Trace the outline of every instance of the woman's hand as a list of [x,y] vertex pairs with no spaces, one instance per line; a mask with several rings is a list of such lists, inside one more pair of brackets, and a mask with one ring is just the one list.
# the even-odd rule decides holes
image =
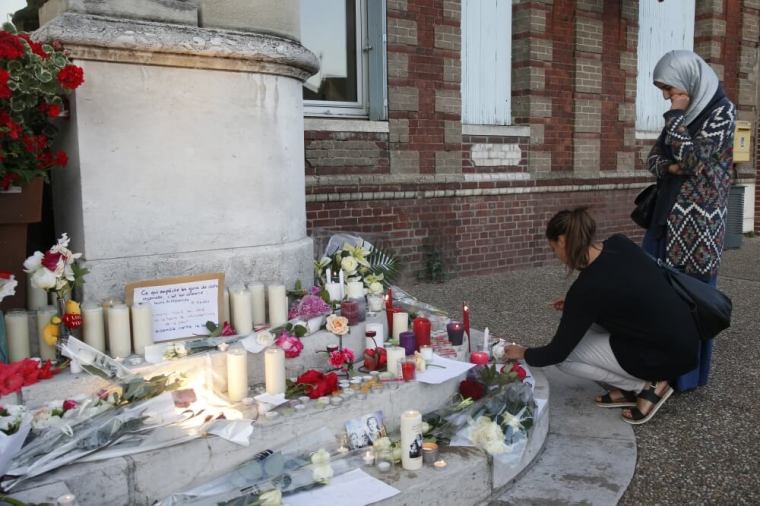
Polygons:
[[671,110],[679,109],[680,110],[686,110],[690,102],[690,97],[685,94],[674,94],[670,96],[671,104]]
[[512,360],[516,360],[523,359],[527,348],[517,344],[513,343],[506,347],[505,351],[505,355],[507,359]]
[[551,306],[554,310],[559,311],[563,311],[564,309],[565,300],[566,299],[562,298],[551,302]]
[[678,163],[673,163],[668,166],[668,172],[673,175],[682,175],[683,173],[682,169]]

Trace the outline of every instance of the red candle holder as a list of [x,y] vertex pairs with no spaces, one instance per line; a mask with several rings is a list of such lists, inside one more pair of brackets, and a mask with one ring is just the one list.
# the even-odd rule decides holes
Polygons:
[[416,378],[416,360],[409,360],[401,363],[402,375],[403,380],[407,382],[412,381]]

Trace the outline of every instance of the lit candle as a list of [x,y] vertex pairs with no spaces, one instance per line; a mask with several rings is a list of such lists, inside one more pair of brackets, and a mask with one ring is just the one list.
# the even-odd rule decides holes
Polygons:
[[273,395],[284,394],[286,390],[285,371],[285,360],[284,351],[278,347],[274,347],[266,350],[265,355],[265,373],[266,393]]
[[104,312],[102,306],[95,304],[86,304],[82,306],[83,320],[83,330],[85,343],[101,352],[105,352],[106,348],[105,341]]
[[446,468],[447,466],[447,462],[443,459],[439,459],[434,462],[433,465],[437,470],[442,470]]
[[130,322],[129,307],[124,304],[114,304],[108,308],[107,314],[108,316],[108,332],[109,350],[112,357],[128,357],[131,353]]
[[69,493],[61,496],[57,498],[56,502],[56,506],[74,506],[76,503],[76,499],[75,495]]
[[422,431],[422,420],[420,412],[416,410],[409,410],[401,413],[400,423],[401,439],[400,444],[402,455],[402,467],[407,470],[419,470],[422,466],[423,462],[422,455],[422,446],[423,442]]
[[398,341],[400,333],[408,331],[408,313],[404,312],[397,312],[393,314],[393,339]]
[[231,322],[230,317],[230,296],[228,288],[225,288],[223,294],[223,299],[222,314],[220,320],[220,324],[224,322]]
[[51,318],[57,314],[57,310],[55,306],[49,305],[43,305],[37,309],[36,319],[37,327],[38,339],[40,350],[40,355],[43,360],[54,360],[56,357],[56,351],[54,346],[49,346],[44,339],[44,329],[47,324],[50,323]]
[[365,465],[369,466],[373,465],[375,459],[373,450],[369,449],[364,452],[362,458]]
[[152,309],[150,304],[137,303],[131,307],[133,348],[136,354],[144,354],[145,347],[153,344],[153,328]]
[[400,364],[406,358],[406,350],[399,346],[393,346],[386,348],[387,366],[387,371],[392,374],[396,378],[400,378],[402,373]]
[[364,284],[360,281],[350,281],[347,285],[347,294],[348,298],[353,299],[358,299],[364,297]]
[[33,286],[31,282],[32,275],[27,275],[27,309],[31,311],[39,310],[40,308],[48,305],[48,293],[43,289]]
[[248,392],[247,359],[247,353],[244,349],[235,347],[230,349],[227,353],[227,390],[230,401],[234,402],[238,402],[247,396]]
[[288,321],[287,314],[288,310],[287,303],[287,298],[285,286],[281,284],[274,284],[267,287],[268,302],[269,306],[269,322],[271,327],[276,327],[284,324]]
[[11,310],[5,316],[5,323],[7,336],[9,357],[11,362],[13,362],[30,357],[29,314],[24,310]]
[[248,284],[248,289],[251,293],[252,315],[254,325],[262,325],[266,323],[266,303],[265,288],[263,284],[258,282]]
[[242,289],[238,289],[231,292],[231,314],[234,328],[239,335],[246,335],[252,332],[253,328],[251,294],[248,290]]
[[486,327],[484,331],[483,338],[483,350],[481,350],[490,356],[490,335],[488,327]]
[[468,341],[468,351],[471,351],[470,325],[470,313],[469,306],[463,303],[463,313],[464,327],[464,331],[467,335]]

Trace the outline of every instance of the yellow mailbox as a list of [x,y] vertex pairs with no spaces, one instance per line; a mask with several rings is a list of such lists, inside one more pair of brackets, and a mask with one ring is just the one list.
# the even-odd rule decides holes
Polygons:
[[747,121],[736,121],[736,125],[734,141],[733,158],[733,162],[746,162],[750,161],[751,131],[751,122]]

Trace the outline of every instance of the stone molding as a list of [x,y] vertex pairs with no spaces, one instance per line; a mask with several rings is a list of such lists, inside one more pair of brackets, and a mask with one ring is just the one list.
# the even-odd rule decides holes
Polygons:
[[35,32],[35,39],[47,41],[58,40],[65,45],[74,59],[166,66],[198,68],[272,74],[304,80],[315,73],[319,67],[318,59],[314,54],[296,41],[266,34],[221,30],[129,19],[122,19],[66,12]]

